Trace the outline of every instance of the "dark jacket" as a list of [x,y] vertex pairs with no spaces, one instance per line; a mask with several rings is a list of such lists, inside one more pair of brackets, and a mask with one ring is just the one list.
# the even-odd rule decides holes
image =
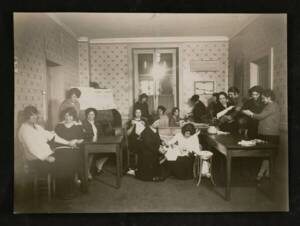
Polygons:
[[199,123],[207,121],[205,120],[207,116],[206,106],[199,100],[194,106],[192,112],[192,117],[194,122]]
[[[93,138],[94,134],[91,123],[90,123],[86,120],[85,119],[82,123],[83,130],[84,134],[84,140],[88,142],[91,142]],[[99,122],[97,121],[95,121],[95,125],[97,129],[97,134],[98,136],[101,135],[101,127]]]

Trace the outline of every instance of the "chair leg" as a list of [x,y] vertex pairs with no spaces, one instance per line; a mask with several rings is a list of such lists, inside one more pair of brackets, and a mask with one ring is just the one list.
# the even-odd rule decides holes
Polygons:
[[55,177],[52,176],[52,198],[55,199],[56,191],[56,182]]
[[52,182],[51,178],[52,180],[51,175],[49,172],[47,175],[47,189],[48,201],[51,201],[51,195],[52,197],[51,192],[52,188],[51,190],[51,182]]
[[214,186],[216,186],[213,178],[213,162],[211,157],[210,162],[210,171],[211,181]]
[[33,177],[33,191],[34,195],[33,193],[34,197],[34,202],[36,203],[38,199],[38,177],[36,173],[35,173]]
[[199,186],[201,182],[202,175],[203,161],[200,156],[200,160],[199,163],[200,163],[198,168],[199,170],[198,169],[199,175],[197,186]]
[[193,173],[194,179],[197,179],[197,168],[198,162],[198,158],[197,155],[194,161],[193,168]]

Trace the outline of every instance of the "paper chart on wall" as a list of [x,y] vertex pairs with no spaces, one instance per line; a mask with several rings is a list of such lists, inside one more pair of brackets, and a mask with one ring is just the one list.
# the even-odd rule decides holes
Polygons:
[[116,109],[116,104],[115,106],[113,95],[113,91],[110,89],[97,89],[89,87],[76,87],[81,90],[81,95],[79,99],[80,106],[81,110],[84,110],[91,107],[96,109],[99,110],[103,110]]

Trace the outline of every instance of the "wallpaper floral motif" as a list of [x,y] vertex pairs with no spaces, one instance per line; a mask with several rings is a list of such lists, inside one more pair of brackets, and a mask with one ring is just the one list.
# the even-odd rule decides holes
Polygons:
[[37,107],[43,117],[44,114],[45,104],[43,93],[46,89],[46,80],[47,70],[46,61],[49,60],[55,64],[64,66],[63,68],[64,80],[64,86],[66,90],[71,86],[79,85],[78,70],[78,45],[77,40],[67,33],[49,17],[47,15],[38,13],[34,14],[16,14],[14,20],[14,31],[15,75],[15,123],[16,121],[18,112],[28,105],[33,105]]
[[124,117],[128,117],[129,111],[130,96],[129,91],[129,84],[132,77],[129,77],[128,56],[128,49],[126,44],[90,44],[90,65],[91,81],[97,82],[101,88],[109,88],[113,89],[115,103],[117,106],[118,110]]
[[80,86],[88,87],[89,86],[90,74],[89,55],[89,43],[87,42],[80,42],[78,43],[79,59],[79,64],[78,71],[80,82]]
[[[194,93],[194,81],[214,81],[215,92],[227,91],[228,85],[227,75],[228,59],[228,42],[200,42],[198,43],[184,43],[182,47],[183,60],[182,64],[183,70],[183,98],[184,104]],[[219,61],[220,65],[220,69],[218,71],[202,72],[191,72],[190,67],[190,61],[194,60],[203,61]],[[203,95],[199,98],[205,103],[203,104],[207,104],[207,100],[212,96],[208,95]]]
[[[180,46],[183,57],[182,65],[178,66],[183,68],[183,99],[187,100],[190,96],[194,94],[194,81],[215,81],[215,91],[227,90],[227,77],[228,55],[228,42],[199,42],[197,43],[184,43],[181,48]],[[128,53],[128,46],[125,44],[90,44],[90,65],[91,81],[95,81],[99,83],[100,87],[107,88],[112,88],[114,91],[114,97],[119,110],[123,116],[128,117],[130,106],[132,102],[129,90],[132,82],[132,75],[129,75],[129,67],[128,62],[129,58]],[[221,65],[219,71],[213,72],[190,72],[190,60],[218,60]],[[201,98],[205,103],[210,96],[202,96]],[[84,59],[79,59],[80,63]]]

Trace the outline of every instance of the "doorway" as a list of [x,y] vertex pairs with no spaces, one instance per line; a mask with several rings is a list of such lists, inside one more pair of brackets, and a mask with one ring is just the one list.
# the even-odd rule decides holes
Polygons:
[[52,61],[47,60],[46,62],[47,70],[46,82],[47,86],[46,95],[46,107],[47,105],[46,113],[47,111],[46,120],[46,125],[47,129],[52,130],[56,127],[55,126],[59,121],[59,107],[62,102],[65,98],[64,81],[63,66],[60,65]]
[[133,49],[133,64],[134,82],[134,97],[137,101],[139,95],[145,92],[148,96],[149,113],[154,113],[159,105],[163,105],[166,109],[170,110],[174,107],[179,105],[178,80],[178,48],[149,48],[145,49]]

